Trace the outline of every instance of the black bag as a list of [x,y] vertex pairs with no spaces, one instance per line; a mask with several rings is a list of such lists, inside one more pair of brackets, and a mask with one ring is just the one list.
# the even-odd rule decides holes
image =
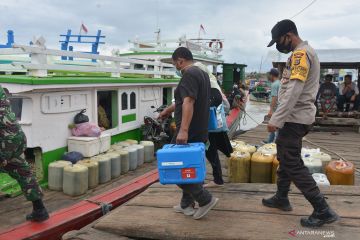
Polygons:
[[83,113],[87,112],[86,111],[86,109],[82,109],[84,110],[81,110],[81,112],[75,115],[74,119],[74,123],[77,124],[88,122],[89,122],[89,117]]
[[66,153],[62,156],[62,160],[69,161],[73,164],[75,164],[79,161],[83,159],[85,157],[79,152],[78,152],[75,151]]

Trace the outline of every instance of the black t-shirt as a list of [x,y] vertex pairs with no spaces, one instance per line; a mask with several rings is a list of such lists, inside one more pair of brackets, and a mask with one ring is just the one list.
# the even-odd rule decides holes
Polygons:
[[192,66],[187,69],[183,75],[175,91],[175,119],[177,130],[179,130],[181,125],[182,115],[182,107],[183,101],[185,97],[191,97],[195,99],[193,116],[189,127],[188,138],[188,142],[203,142],[207,141],[208,137],[208,127],[209,109],[210,87],[210,82],[208,74],[203,71],[197,67]]

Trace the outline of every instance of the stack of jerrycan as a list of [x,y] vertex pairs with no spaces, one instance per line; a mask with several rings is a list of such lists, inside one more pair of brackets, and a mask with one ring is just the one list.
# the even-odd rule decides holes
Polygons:
[[61,161],[56,161],[49,164],[48,169],[48,186],[50,190],[61,191],[63,190],[63,173],[64,167],[72,165],[71,164],[71,162],[67,161],[59,160]]
[[275,143],[268,143],[270,144],[266,144],[260,147],[259,147],[257,151],[268,155],[273,155],[272,167],[272,171],[271,175],[272,183],[276,183],[277,179],[277,171],[279,164],[279,162],[276,155],[277,153],[277,148]]
[[67,195],[74,196],[78,196],[84,194],[85,194],[88,189],[88,181],[89,183],[88,174],[88,167],[85,166],[80,164],[73,164],[75,165],[71,165],[64,167],[63,178],[63,192]]
[[[311,174],[316,173],[322,173],[325,165],[331,160],[330,156],[326,154],[321,152],[319,148],[315,149],[307,148],[302,148],[301,153],[302,158],[304,162],[304,164],[309,170]],[[324,159],[324,162],[321,160]]]
[[228,160],[228,171],[229,181],[233,183],[248,183],[250,180],[250,160],[251,158],[250,153],[246,152],[236,151],[231,154],[231,156]]
[[239,183],[248,183],[250,180],[250,165],[251,155],[256,151],[256,147],[239,140],[232,140],[231,143],[234,152],[232,153],[230,158],[228,159],[227,164],[229,179],[230,182]]
[[77,164],[83,165],[87,167],[88,167],[88,185],[89,189],[97,187],[99,183],[99,170],[98,163],[97,161],[93,161],[89,159],[86,159],[79,161]]
[[325,170],[326,170],[326,174],[329,180],[331,185],[354,185],[354,174],[355,170],[354,165],[350,162],[342,160],[334,160],[336,161],[331,161],[327,166]]
[[[245,142],[238,140],[231,140],[230,142],[233,149],[233,152],[237,151],[236,148],[236,147],[240,145],[244,145],[245,143]],[[225,161],[224,168],[227,169],[228,169],[228,165],[229,161]]]
[[251,165],[250,170],[251,168],[250,181],[252,183],[271,183],[272,181],[272,172],[274,156],[273,154],[266,153],[260,152],[256,152],[252,155],[251,160]]

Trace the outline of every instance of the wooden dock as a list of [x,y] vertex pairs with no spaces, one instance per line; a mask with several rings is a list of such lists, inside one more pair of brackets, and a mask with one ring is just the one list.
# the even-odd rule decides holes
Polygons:
[[[299,222],[301,217],[311,214],[312,208],[295,186],[292,187],[289,197],[294,209],[290,212],[285,212],[275,209],[264,207],[261,203],[262,198],[270,196],[275,193],[277,187],[273,184],[262,184],[244,183],[240,184],[228,183],[226,169],[223,168],[223,173],[226,184],[222,187],[210,188],[213,195],[220,198],[219,204],[203,219],[198,221],[173,211],[172,207],[178,203],[181,193],[177,186],[164,186],[157,183],[151,186],[144,192],[100,219],[82,229],[65,234],[62,238],[67,240],[128,239],[204,239],[208,240],[215,239],[290,239],[296,237],[307,239],[323,239],[324,237],[340,239],[357,239],[360,234],[360,186],[339,186],[321,187],[321,192],[328,197],[328,202],[341,217],[341,221],[315,229],[302,228]],[[354,162],[358,169],[360,165],[360,151],[359,146],[360,134],[349,131],[337,131],[337,136],[330,132],[311,132],[306,139],[337,152],[348,160]],[[261,125],[237,137],[237,138],[252,144],[258,144],[267,137],[266,126]],[[208,165],[207,180],[212,179],[211,171]],[[305,141],[303,146],[317,147]],[[222,163],[227,159],[221,156]],[[359,175],[356,175],[356,182],[358,183]],[[335,158],[334,154],[330,154]]]
[[[178,203],[181,193],[177,186],[163,186],[158,183],[153,185],[146,191],[92,224],[78,231],[72,231],[63,236],[63,239],[70,240],[77,239],[81,240],[114,239],[167,239],[171,240],[182,239],[204,239],[208,240],[217,239],[286,239],[291,238],[293,233],[299,237],[302,232],[312,230],[301,227],[299,221],[301,217],[311,214],[312,208],[297,189],[292,189],[289,198],[295,210],[286,212],[262,206],[261,202],[262,198],[269,196],[275,192],[276,188],[274,184],[227,184],[223,187],[210,189],[213,195],[220,198],[218,205],[204,219],[196,220],[173,211],[172,207]],[[336,239],[356,239],[360,234],[360,186],[347,187],[343,186],[333,186],[328,188],[322,188],[322,192],[328,197],[329,204],[341,215],[341,221],[316,229],[335,235]],[[304,239],[318,239],[319,236],[310,235],[304,236]]]

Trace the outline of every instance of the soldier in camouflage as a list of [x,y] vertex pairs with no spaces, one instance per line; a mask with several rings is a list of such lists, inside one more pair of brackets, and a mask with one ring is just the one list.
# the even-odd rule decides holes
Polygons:
[[26,137],[18,123],[17,123],[15,114],[11,111],[9,99],[8,99],[5,91],[0,85],[0,172],[4,172],[8,174],[18,182],[27,200],[33,202],[33,212],[25,217],[31,221],[43,221],[49,218],[48,212],[44,206],[42,200],[43,193],[34,176],[32,175],[30,167],[24,158],[23,154],[26,148]]

